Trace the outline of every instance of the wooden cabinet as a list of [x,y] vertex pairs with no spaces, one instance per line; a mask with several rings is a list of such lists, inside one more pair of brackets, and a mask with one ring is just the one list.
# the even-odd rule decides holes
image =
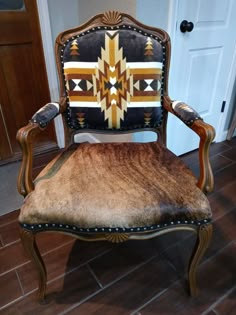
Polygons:
[[[19,128],[27,124],[33,113],[46,103],[50,101],[50,95],[49,91],[43,50],[38,16],[36,0],[24,0],[24,7],[19,10],[0,10],[0,164],[13,160],[20,159],[21,155],[20,148],[16,140],[16,133]],[[44,152],[56,147],[55,129],[51,126],[48,131],[40,135],[39,145],[35,148],[36,152]]]

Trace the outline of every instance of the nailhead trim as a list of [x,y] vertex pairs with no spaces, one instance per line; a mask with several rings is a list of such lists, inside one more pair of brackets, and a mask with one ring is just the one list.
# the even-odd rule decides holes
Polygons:
[[194,225],[199,226],[205,224],[209,224],[211,221],[211,219],[205,219],[200,221],[186,220],[171,221],[171,222],[153,225],[149,226],[142,227],[138,227],[124,228],[118,227],[112,228],[108,227],[98,228],[100,227],[90,228],[83,228],[78,226],[66,224],[50,223],[33,224],[19,223],[21,227],[27,230],[41,231],[52,230],[58,231],[59,230],[77,232],[88,233],[99,233],[103,232],[110,233],[123,232],[128,233],[133,232],[135,233],[145,231],[156,230],[167,227],[172,226],[170,227],[181,225]]
[[[154,125],[153,128],[157,128],[161,126],[162,125],[163,117],[163,100],[164,86],[165,68],[166,58],[165,60],[166,52],[165,54],[166,48],[161,39],[158,37],[152,34],[145,32],[142,30],[135,27],[133,27],[129,25],[125,25],[119,26],[117,24],[116,29],[129,29],[148,37],[154,38],[156,40],[161,44],[163,51],[163,64],[162,71],[161,92],[161,112],[160,119],[157,124]],[[67,94],[67,106],[66,113],[68,126],[72,129],[82,129],[80,126],[76,126],[71,122],[72,118],[70,112],[69,99]],[[94,32],[98,30],[112,30],[115,28],[112,26],[99,26],[97,27],[93,27],[85,32],[83,32],[80,34],[75,37],[79,38],[81,36],[87,35],[85,34],[87,33]],[[64,61],[63,62],[64,54],[64,50],[69,42],[70,42],[76,38],[73,36],[65,41],[68,43],[63,45],[64,48],[61,49],[61,62],[64,73],[64,67],[63,69]],[[123,131],[131,129],[133,130],[136,129],[141,129],[146,127],[145,124],[144,125],[135,127],[129,128],[116,129],[116,131]],[[66,82],[65,77],[63,72],[64,79],[64,83],[66,86]],[[83,130],[84,129],[89,129],[89,125],[88,127],[84,126]],[[112,130],[109,128],[104,128],[104,130]],[[101,130],[101,128],[93,128],[91,129],[96,129]]]

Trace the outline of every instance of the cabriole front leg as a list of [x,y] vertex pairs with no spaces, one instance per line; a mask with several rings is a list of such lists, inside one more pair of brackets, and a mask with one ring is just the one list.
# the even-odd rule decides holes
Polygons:
[[30,231],[22,229],[20,229],[20,235],[23,245],[29,256],[36,268],[38,273],[39,285],[39,290],[38,294],[40,303],[41,302],[43,302],[45,298],[46,288],[47,277],[45,265],[43,261],[37,246],[35,238],[35,234]]
[[197,286],[197,282],[196,278],[197,268],[201,259],[202,258],[210,243],[212,238],[212,224],[207,224],[209,225],[203,225],[199,227],[198,232],[196,243],[190,261],[188,273],[189,287],[191,297],[192,296],[196,296],[198,292]]

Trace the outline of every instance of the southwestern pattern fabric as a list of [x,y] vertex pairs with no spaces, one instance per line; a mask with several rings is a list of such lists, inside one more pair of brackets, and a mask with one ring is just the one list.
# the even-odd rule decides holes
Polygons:
[[49,123],[51,121],[59,114],[59,104],[57,103],[47,103],[46,105],[41,108],[32,116],[31,121],[37,123],[42,127],[46,127]]
[[142,34],[137,30],[123,29],[115,30],[107,28],[88,31],[86,34],[68,40],[62,53],[63,72],[64,72],[68,104],[68,122],[70,127],[74,129],[88,128],[91,129],[116,129],[121,130],[141,128],[156,127],[161,124],[162,114],[162,106],[161,108],[162,94],[163,48],[159,41],[150,36]]
[[203,120],[199,114],[191,107],[185,103],[183,102],[178,101],[174,101],[172,104],[172,107],[177,116],[187,125],[189,126],[193,124],[194,121],[199,120]]

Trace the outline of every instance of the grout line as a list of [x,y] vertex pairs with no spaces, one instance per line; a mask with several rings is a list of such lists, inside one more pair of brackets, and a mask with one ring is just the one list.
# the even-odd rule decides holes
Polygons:
[[166,288],[164,289],[155,295],[149,300],[145,303],[130,313],[130,315],[137,315],[137,311],[138,312],[140,311],[151,303],[162,295],[167,291],[168,291],[168,288]]
[[[218,155],[226,159],[227,160],[232,161],[230,162],[234,162],[235,161],[230,158],[226,156],[225,157],[222,153]],[[232,150],[232,149],[231,148],[231,150]],[[229,151],[230,151],[230,150],[229,149]]]
[[[228,208],[230,209],[225,212],[219,215],[214,219],[216,220],[212,220],[213,225],[214,224],[217,223],[218,220],[224,217],[224,216],[229,214],[229,213],[234,211],[235,213],[236,208],[233,204],[232,208]],[[214,213],[214,208],[213,211]]]
[[[14,219],[13,219],[4,223],[2,223],[0,224],[0,228],[3,227],[7,226],[8,225],[18,221],[18,219],[16,218]],[[11,212],[17,211],[19,210],[15,210]],[[2,216],[6,215],[7,214],[3,214]],[[1,214],[0,216],[1,218]]]
[[110,248],[109,250],[105,250],[105,251],[101,253],[96,256],[95,256],[87,261],[79,265],[64,273],[52,279],[47,281],[47,284],[50,284],[59,279],[64,277],[77,270],[84,267],[90,262],[94,259],[98,258],[104,254],[105,254],[111,250]]
[[100,288],[103,288],[103,286],[101,282],[99,280],[95,273],[92,269],[90,265],[88,264],[86,265],[88,269],[96,281]]
[[214,170],[214,175],[219,173],[219,172],[223,171],[229,167],[230,167],[236,163],[235,161],[231,161],[233,162],[229,164],[215,171]]
[[[223,295],[215,302],[208,308],[203,312],[202,311],[201,315],[207,315],[208,312],[212,310],[217,306],[228,296],[236,289],[236,285],[234,286]],[[214,310],[214,311],[217,315],[217,311]]]
[[20,296],[22,297],[19,297],[12,301],[6,304],[1,307],[0,306],[0,311],[10,306],[19,301],[24,299],[25,296]]
[[16,269],[15,272],[15,273],[19,283],[20,289],[21,287],[22,296],[24,296],[24,290],[22,284],[20,280],[20,279],[19,275]]
[[58,315],[63,315],[78,307],[79,306],[90,299],[91,298],[95,296],[101,292],[102,292],[113,285],[114,284],[118,282],[134,271],[138,269],[144,265],[148,263],[158,255],[155,255],[144,262],[138,265],[129,271],[124,274],[120,277],[114,280],[108,284],[104,286],[100,289],[95,292],[91,295],[80,301],[81,302],[76,303],[70,307],[66,310],[61,313],[57,314]]
[[98,294],[99,293],[103,291],[103,289],[100,289],[96,291],[87,297],[83,299],[79,302],[72,305],[60,313],[56,314],[59,315],[64,315],[73,310],[82,304],[86,302],[91,298],[92,298]]
[[[60,245],[59,246],[44,252],[44,253],[40,255],[43,257],[52,252],[62,248],[62,247],[66,246],[75,241],[75,239],[72,239]],[[37,240],[36,238],[36,242],[37,244]]]
[[212,260],[213,259],[223,251],[229,246],[231,246],[234,242],[232,239],[231,241],[227,243],[224,247],[220,248],[219,250],[215,252],[215,254],[209,257],[200,263],[199,266],[200,267],[206,263]]
[[[4,275],[8,273],[18,269],[31,262],[31,259],[28,258],[28,256],[25,257],[27,257],[27,261],[26,261],[19,265],[16,265],[16,266],[1,273],[0,272],[0,276]],[[42,258],[47,254],[64,246],[64,245],[68,245],[71,241],[69,241],[60,246],[55,248],[55,249],[49,251],[42,254],[41,253]],[[20,243],[21,241],[22,240],[17,241]],[[0,248],[0,252],[2,249],[4,248]],[[8,245],[4,247],[5,249]]]
[[12,245],[22,242],[20,241],[22,240],[18,239],[16,240],[6,244],[5,245],[3,241],[4,249],[11,246]]

